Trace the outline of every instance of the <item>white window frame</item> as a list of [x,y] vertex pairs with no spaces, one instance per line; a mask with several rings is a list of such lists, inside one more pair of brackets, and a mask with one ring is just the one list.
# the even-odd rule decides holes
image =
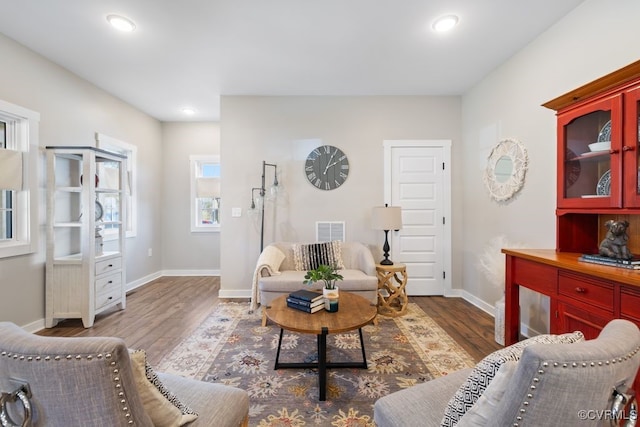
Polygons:
[[22,107],[0,100],[0,118],[11,123],[11,132],[7,132],[7,148],[23,152],[23,182],[22,189],[14,191],[13,210],[14,208],[13,234],[12,239],[0,242],[0,258],[23,255],[36,252],[39,237],[38,216],[38,178],[37,162],[39,142],[39,128],[40,114]]
[[220,164],[220,156],[214,155],[190,155],[190,225],[191,232],[220,232],[221,227],[220,223],[208,225],[199,224],[198,219],[198,199],[196,196],[196,185],[197,179],[200,175],[200,165],[204,163],[215,163]]
[[[136,237],[137,233],[137,146],[97,132],[95,136],[97,147],[109,151],[127,156],[126,166],[127,165],[126,175],[129,182],[124,184],[125,193],[128,197],[126,206],[130,209],[130,215],[126,219],[126,238]],[[103,237],[104,241],[114,240],[118,238],[118,230],[104,230]]]

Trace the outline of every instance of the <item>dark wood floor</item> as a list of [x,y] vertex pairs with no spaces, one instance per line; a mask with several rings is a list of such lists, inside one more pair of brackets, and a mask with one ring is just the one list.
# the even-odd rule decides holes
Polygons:
[[[92,328],[84,329],[80,320],[67,320],[59,323],[55,328],[42,330],[37,334],[49,336],[117,336],[123,338],[129,347],[146,349],[150,364],[157,364],[164,356],[187,336],[208,316],[220,300],[217,296],[220,282],[218,277],[163,277],[141,287],[127,295],[127,309],[107,312],[98,316]],[[428,297],[410,297],[410,301],[416,303],[427,313],[473,357],[478,361],[488,354],[502,347],[494,341],[493,318],[476,307],[460,298]]]

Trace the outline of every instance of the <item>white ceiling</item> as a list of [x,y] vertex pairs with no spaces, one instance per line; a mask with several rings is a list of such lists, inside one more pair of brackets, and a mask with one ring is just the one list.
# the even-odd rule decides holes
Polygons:
[[[220,95],[461,95],[499,65],[580,4],[582,0],[137,0],[0,0],[0,32],[161,121],[218,120]],[[430,27],[433,19],[447,13],[458,14],[460,21],[454,32],[444,35],[434,33]],[[122,14],[136,21],[137,29],[132,33],[117,33],[106,23],[106,16],[112,13]],[[198,112],[186,118],[181,110],[188,105]]]

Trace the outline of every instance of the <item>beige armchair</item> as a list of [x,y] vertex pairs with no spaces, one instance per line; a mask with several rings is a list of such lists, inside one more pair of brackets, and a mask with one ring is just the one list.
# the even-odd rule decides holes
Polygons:
[[[172,393],[162,402],[153,402],[153,414],[149,413],[150,404],[139,383],[148,379],[136,375],[137,365],[131,361],[137,357],[129,352],[122,339],[110,337],[67,338],[40,336],[28,333],[12,323],[0,321],[0,389],[2,393],[0,418],[3,425],[50,426],[139,426],[178,425],[173,421],[155,420],[164,410],[173,417],[176,412],[179,420],[184,412],[183,405],[198,413],[196,420],[188,423],[189,426],[222,426],[235,427],[247,425],[249,402],[247,393],[239,389],[219,384],[207,383],[168,374],[157,373],[157,379]],[[149,387],[155,393],[162,388],[150,381]]]
[[[457,422],[456,426],[563,426],[608,425],[617,417],[616,411],[632,400],[632,393],[626,394],[632,386],[640,363],[640,332],[635,324],[626,320],[616,319],[607,324],[597,339],[572,343],[554,344],[532,344],[525,347],[519,360],[505,363],[478,399]],[[374,408],[374,419],[378,427],[422,427],[448,425],[442,421],[451,398],[466,380],[472,370],[461,371],[385,396],[377,401]],[[632,419],[630,425],[635,425]]]

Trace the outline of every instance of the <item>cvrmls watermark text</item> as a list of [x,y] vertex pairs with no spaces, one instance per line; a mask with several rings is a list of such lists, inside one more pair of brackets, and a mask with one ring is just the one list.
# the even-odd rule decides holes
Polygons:
[[616,420],[637,419],[637,411],[633,409],[627,413],[622,411],[618,412],[615,412],[611,410],[578,410],[578,418],[581,420]]

